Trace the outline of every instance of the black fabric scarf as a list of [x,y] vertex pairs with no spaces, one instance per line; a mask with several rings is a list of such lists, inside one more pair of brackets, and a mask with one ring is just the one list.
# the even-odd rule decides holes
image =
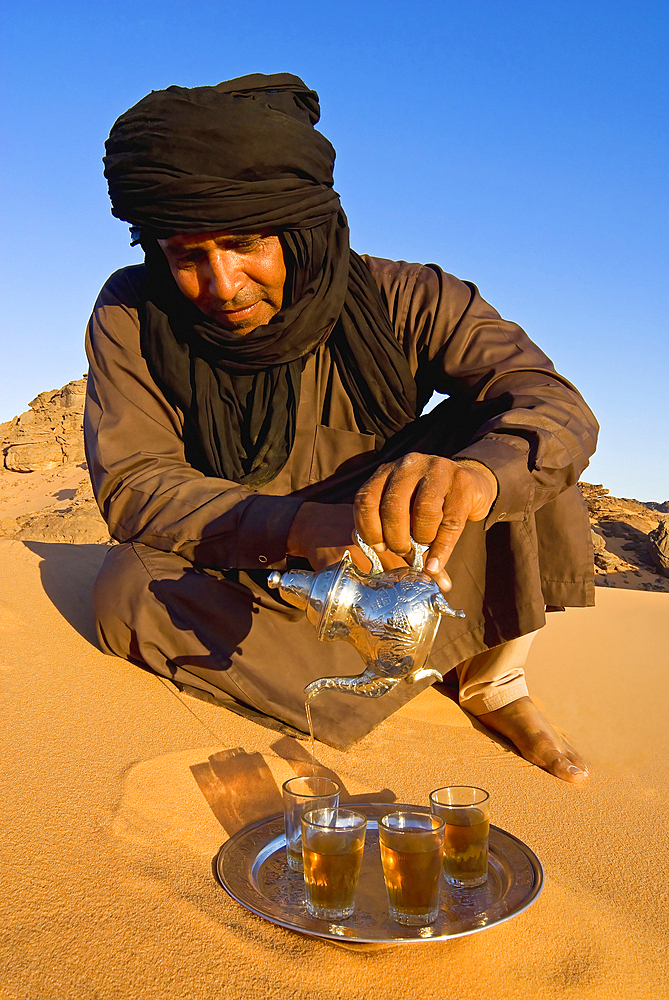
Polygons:
[[[152,375],[170,402],[184,413],[186,457],[201,472],[257,488],[273,480],[288,460],[294,439],[301,375],[308,357],[325,341],[354,409],[359,430],[375,434],[378,448],[416,416],[416,387],[371,274],[359,256],[349,249],[348,226],[332,183],[334,149],[313,127],[319,116],[317,96],[297,78],[281,73],[267,78],[258,74],[208,88],[176,89],[152,93],[118,120],[109,136],[105,164],[114,214],[140,227],[147,268],[147,298],[140,318],[143,350]],[[269,323],[240,338],[204,315],[179,292],[157,239],[176,234],[219,231],[258,232],[270,227],[279,231],[288,272],[282,310]]]

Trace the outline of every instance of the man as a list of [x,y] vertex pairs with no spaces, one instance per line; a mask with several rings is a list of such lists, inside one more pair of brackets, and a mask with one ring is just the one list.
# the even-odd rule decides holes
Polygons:
[[[354,529],[378,551],[385,567],[403,565],[413,539],[427,545],[426,569],[468,617],[443,620],[430,660],[440,672],[457,671],[460,703],[491,729],[509,738],[526,758],[568,781],[582,781],[588,772],[580,756],[553,730],[528,697],[522,668],[533,635],[544,623],[544,607],[593,604],[592,557],[587,516],[575,484],[594,447],[597,424],[580,396],[518,327],[502,320],[474,288],[437,268],[360,257],[349,248],[347,223],[333,185],[334,149],[314,127],[319,117],[318,96],[290,74],[253,75],[210,87],[153,92],[115,122],[104,161],[114,215],[129,222],[145,253],[145,265],[116,272],[103,288],[90,323],[87,344],[90,367],[85,431],[89,466],[99,505],[119,545],[111,549],[95,587],[98,624],[102,647],[224,701],[234,700],[304,730],[303,689],[318,676],[360,673],[362,662],[346,643],[317,643],[311,624],[267,588],[267,570],[299,559],[316,570],[338,561],[347,547],[361,569],[370,565],[352,539]],[[327,690],[312,703],[316,736],[332,745],[348,746],[422,689],[402,684],[381,699],[369,700]],[[434,390],[451,397],[426,416],[418,416]]]

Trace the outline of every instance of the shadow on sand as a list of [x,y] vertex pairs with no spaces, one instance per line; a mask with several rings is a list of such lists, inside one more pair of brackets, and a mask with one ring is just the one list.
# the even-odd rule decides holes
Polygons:
[[[259,752],[248,753],[243,747],[213,753],[207,760],[191,766],[190,770],[216,818],[230,837],[244,828],[283,811],[282,793],[263,755]],[[396,801],[395,793],[389,787],[363,794],[350,794],[341,776],[331,769],[311,760],[310,753],[293,739],[284,736],[271,746],[271,751],[289,764],[297,776],[309,776],[314,774],[335,779],[341,785],[340,802],[350,804],[371,801],[392,803]]]
[[109,546],[102,544],[80,544],[37,541],[24,541],[24,545],[40,557],[41,580],[45,593],[59,612],[80,635],[95,647],[99,648],[96,636],[93,606],[93,585],[99,569]]

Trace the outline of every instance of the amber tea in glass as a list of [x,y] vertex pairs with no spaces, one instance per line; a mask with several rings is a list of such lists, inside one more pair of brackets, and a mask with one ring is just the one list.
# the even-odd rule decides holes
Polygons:
[[386,814],[378,823],[380,848],[390,916],[402,925],[421,926],[435,922],[439,911],[439,880],[441,872],[444,837],[444,821],[436,815],[405,811]]
[[446,825],[443,864],[446,882],[457,887],[474,887],[482,884],[487,880],[488,869],[489,808],[490,802],[489,794],[485,790],[471,786],[447,786],[429,793],[432,812],[444,819]]
[[345,809],[316,809],[303,813],[302,818],[302,850],[307,909],[311,915],[321,919],[336,920],[349,918],[354,913],[354,896],[362,862],[365,841],[366,819],[364,815]]

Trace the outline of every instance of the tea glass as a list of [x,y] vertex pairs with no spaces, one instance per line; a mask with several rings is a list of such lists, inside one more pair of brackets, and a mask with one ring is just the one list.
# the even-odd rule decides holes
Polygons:
[[445,839],[443,861],[445,880],[455,887],[476,887],[486,882],[488,874],[488,854],[490,797],[488,792],[475,786],[445,786],[431,792],[429,798],[432,812],[445,820]]
[[301,817],[304,812],[316,808],[333,810],[338,807],[340,787],[336,781],[325,777],[314,776],[304,777],[297,776],[285,781],[282,787],[286,836],[286,847],[287,861],[290,868],[295,871],[303,871]]
[[363,857],[367,819],[364,815],[347,809],[320,809],[308,810],[302,816],[302,848],[307,909],[311,915],[321,919],[336,920],[349,918],[354,913],[354,897]]
[[390,916],[400,924],[408,926],[422,926],[435,922],[439,912],[439,881],[441,872],[445,821],[434,814],[406,811],[398,811],[384,815],[379,821],[378,827],[381,856]]

